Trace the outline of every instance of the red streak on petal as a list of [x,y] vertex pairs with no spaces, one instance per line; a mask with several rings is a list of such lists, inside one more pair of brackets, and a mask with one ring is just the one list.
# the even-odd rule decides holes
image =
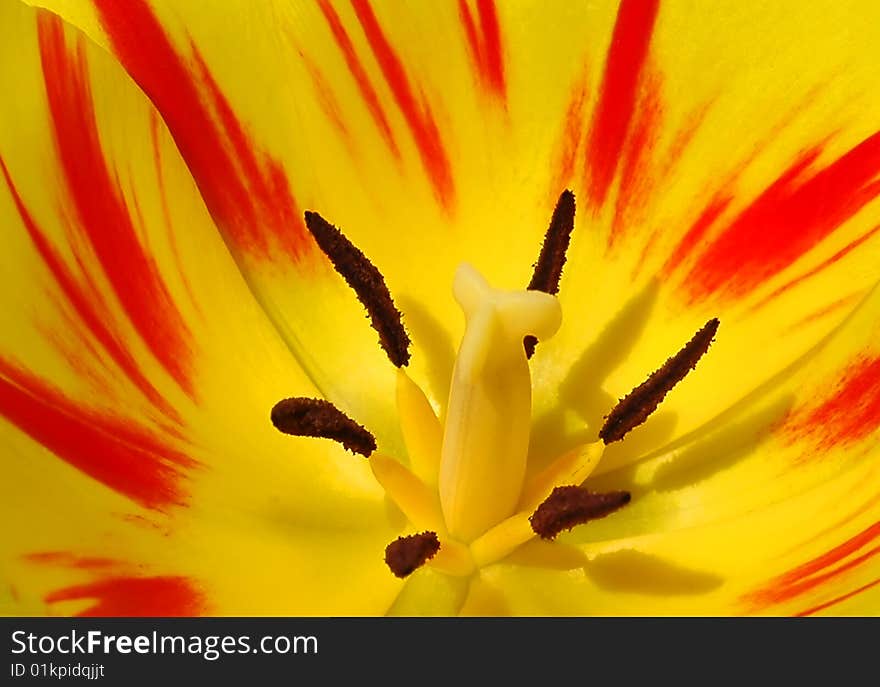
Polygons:
[[401,112],[407,123],[419,153],[424,168],[433,186],[436,198],[444,209],[452,211],[455,200],[455,190],[451,166],[430,106],[425,102],[417,102],[402,62],[390,44],[381,27],[372,8],[367,0],[351,0],[355,12],[377,62]]
[[506,97],[506,85],[504,63],[504,56],[497,10],[494,0],[477,0],[481,27],[484,38],[483,46],[484,66],[487,80],[493,92],[497,94],[503,101]]
[[634,213],[645,208],[650,191],[651,165],[650,155],[655,147],[663,113],[658,79],[651,79],[640,102],[621,154],[619,191],[615,208],[615,213],[608,241],[609,249],[618,244],[634,221]]
[[826,400],[812,409],[796,413],[785,429],[792,443],[802,438],[810,438],[816,441],[818,452],[866,438],[880,428],[880,358],[861,358],[844,371],[840,383]]
[[458,7],[460,20],[464,30],[472,63],[479,81],[486,86],[490,93],[503,102],[506,100],[506,85],[504,55],[496,4],[493,0],[477,0],[477,10],[480,22],[479,31],[476,25],[467,0],[459,0]]
[[786,293],[800,284],[818,274],[838,262],[872,237],[880,230],[880,224],[850,243],[842,249],[805,273],[793,279],[779,287],[749,309],[753,312],[766,305]]
[[689,301],[701,301],[713,294],[729,297],[742,297],[795,262],[880,194],[880,182],[873,181],[880,171],[880,131],[866,139],[829,165],[805,178],[809,168],[821,154],[821,146],[808,151],[723,229],[696,261],[682,286]]
[[635,108],[639,81],[648,54],[649,46],[659,6],[659,0],[622,0],[618,10],[614,31],[609,49],[598,102],[589,134],[586,163],[588,181],[587,196],[596,209],[603,205],[616,172]]
[[875,580],[845,594],[796,614],[795,617],[805,617],[813,615],[838,604],[862,593],[880,584],[880,578]]
[[400,152],[394,137],[386,115],[379,101],[378,95],[357,55],[352,42],[337,13],[328,0],[318,0],[318,4],[333,35],[334,39],[342,54],[349,71],[354,79],[371,116],[389,150],[396,159],[400,159]]
[[467,0],[458,0],[459,19],[464,30],[470,57],[479,77],[483,77],[484,69],[483,45],[477,30],[476,25]]
[[880,546],[873,547],[866,552],[839,565],[845,559],[880,538],[880,522],[877,522],[851,538],[823,554],[769,581],[762,587],[744,596],[743,600],[755,609],[759,609],[789,601],[858,566],[880,553]]
[[4,161],[0,157],[0,167],[19,215],[37,251],[59,287],[83,324],[132,383],[154,406],[172,420],[179,421],[178,413],[148,380],[122,342],[124,337],[109,328],[108,323],[111,319],[105,305],[96,289],[86,289],[79,284],[62,258],[53,247],[26,208],[12,180]]
[[305,259],[312,246],[298,208],[280,164],[256,148],[218,85],[198,53],[194,55],[195,69],[176,51],[148,4],[143,0],[133,0],[123,3],[112,0],[93,0],[104,28],[120,61],[161,113],[195,179],[210,212],[233,248],[266,259],[274,259],[276,246],[296,262]]
[[84,51],[81,45],[75,54],[68,51],[65,44],[62,22],[52,15],[41,13],[38,21],[41,61],[56,145],[67,187],[76,209],[80,225],[128,317],[154,356],[187,394],[193,397],[191,335],[164,282],[155,263],[141,245],[121,190],[109,168],[101,147],[88,80]]
[[682,261],[692,253],[704,239],[708,231],[715,223],[734,199],[729,196],[716,195],[710,202],[686,232],[662,268],[662,273],[667,277],[678,268]]
[[779,585],[787,586],[798,583],[804,579],[836,564],[880,537],[880,522],[877,522],[836,547],[779,577],[775,580]]
[[0,358],[0,415],[72,466],[145,507],[158,510],[185,502],[181,483],[185,469],[197,466],[194,461],[136,422],[88,408],[71,400],[42,380]]
[[556,149],[557,153],[553,165],[554,175],[551,187],[548,191],[549,195],[548,201],[551,205],[556,202],[562,189],[570,184],[574,173],[575,163],[585,127],[585,108],[589,93],[588,70],[585,66],[583,74],[572,88]]
[[249,202],[256,210],[258,221],[273,229],[274,240],[292,258],[297,259],[304,248],[305,230],[299,209],[290,191],[285,174],[279,163],[273,160],[260,160],[256,151],[231,105],[211,73],[198,50],[192,46],[195,61],[199,74],[221,124],[226,138],[232,146],[235,161],[239,168],[241,176],[247,181],[247,188],[250,195]]
[[76,600],[94,600],[93,604],[76,615],[84,617],[119,616],[144,617],[177,617],[198,615],[205,612],[205,600],[192,581],[182,576],[156,576],[152,577],[116,577],[80,585],[71,586],[51,592],[44,598],[47,603]]

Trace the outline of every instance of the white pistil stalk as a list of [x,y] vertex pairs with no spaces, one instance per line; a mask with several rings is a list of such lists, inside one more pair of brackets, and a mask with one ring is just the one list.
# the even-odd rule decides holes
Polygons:
[[464,263],[456,271],[453,294],[465,313],[466,327],[454,368],[441,454],[439,488],[442,511],[450,534],[460,541],[469,542],[512,514],[520,498],[525,471],[531,419],[531,380],[523,343],[524,336],[530,334],[542,339],[550,338],[561,325],[561,309],[556,297],[537,291],[502,291],[493,289],[473,267]]

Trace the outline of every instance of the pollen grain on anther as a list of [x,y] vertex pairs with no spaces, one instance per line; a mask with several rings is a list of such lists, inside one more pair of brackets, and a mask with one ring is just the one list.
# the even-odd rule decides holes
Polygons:
[[377,447],[374,436],[365,428],[340,411],[332,404],[324,400],[310,398],[294,397],[285,399],[276,403],[271,412],[271,421],[278,430],[288,435],[333,439],[350,451],[368,457]]
[[551,540],[564,530],[569,530],[578,525],[606,516],[630,502],[630,492],[622,491],[596,493],[577,486],[562,486],[555,488],[548,498],[539,505],[529,520],[534,532],[544,539]]
[[612,409],[599,433],[599,437],[607,444],[620,440],[630,431],[645,422],[663,400],[668,392],[688,374],[707,351],[718,329],[719,321],[716,317],[706,323],[678,353],[671,357],[656,371],[626,396]]
[[318,245],[327,256],[337,271],[354,291],[368,313],[373,327],[379,334],[380,344],[393,364],[398,367],[407,366],[410,356],[409,349],[410,339],[403,325],[400,311],[396,308],[383,276],[364,254],[337,228],[328,222],[316,212],[305,211],[305,224]]
[[440,542],[436,532],[426,531],[418,534],[400,537],[387,546],[385,552],[385,561],[392,573],[399,578],[405,578],[432,558],[440,550]]
[[[546,232],[540,253],[528,289],[541,291],[553,295],[558,293],[563,268],[566,261],[566,255],[574,225],[575,209],[575,198],[573,193],[566,189],[561,193],[551,218],[550,224]],[[532,358],[538,339],[530,334],[524,340],[527,358]]]

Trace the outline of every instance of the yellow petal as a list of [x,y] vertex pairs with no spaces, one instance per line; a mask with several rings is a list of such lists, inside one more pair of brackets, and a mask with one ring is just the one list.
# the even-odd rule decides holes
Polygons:
[[386,493],[417,528],[426,528],[442,534],[444,528],[444,523],[436,493],[431,490],[417,477],[397,461],[378,453],[374,453],[368,458],[373,474]]
[[[49,613],[174,614],[382,613],[397,593],[377,552],[396,533],[367,465],[330,443],[282,436],[271,427],[268,409],[284,395],[319,395],[263,313],[237,270],[172,139],[153,108],[109,55],[53,16],[10,2],[0,9],[3,38],[0,83],[7,95],[0,106],[0,224],[3,234],[2,345],[0,351],[0,441],[3,445],[2,516],[8,522],[27,520],[29,526],[8,531],[0,546],[4,589],[12,589],[19,608]],[[330,594],[346,577],[349,592]]]
[[406,446],[412,470],[426,484],[435,485],[438,479],[442,441],[442,427],[433,409],[421,388],[412,381],[404,370],[400,369],[397,374],[397,407],[403,436]]

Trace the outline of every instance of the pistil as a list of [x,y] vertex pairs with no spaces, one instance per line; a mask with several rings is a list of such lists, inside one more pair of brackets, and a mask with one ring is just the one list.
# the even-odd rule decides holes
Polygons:
[[513,513],[520,496],[525,472],[531,417],[531,383],[528,364],[522,342],[526,334],[549,339],[561,324],[561,309],[555,297],[539,291],[502,291],[492,288],[473,267],[463,264],[455,275],[453,292],[465,315],[466,327],[454,368],[441,455],[439,487],[441,504],[450,534],[467,543]]

